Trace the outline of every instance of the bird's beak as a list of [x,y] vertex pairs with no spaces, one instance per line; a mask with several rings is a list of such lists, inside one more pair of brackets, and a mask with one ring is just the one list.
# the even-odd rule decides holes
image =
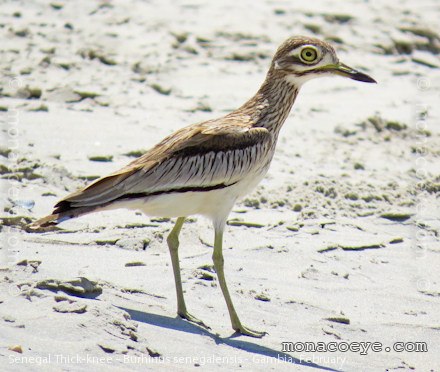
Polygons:
[[338,63],[338,64],[329,65],[324,67],[323,69],[328,72],[355,80],[370,83],[377,83],[374,79],[369,76],[342,63]]

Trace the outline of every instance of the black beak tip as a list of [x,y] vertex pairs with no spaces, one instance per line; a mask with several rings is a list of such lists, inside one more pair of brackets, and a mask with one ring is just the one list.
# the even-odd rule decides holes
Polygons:
[[365,74],[360,72],[357,72],[352,75],[351,76],[352,79],[355,80],[368,83],[378,83],[373,78]]

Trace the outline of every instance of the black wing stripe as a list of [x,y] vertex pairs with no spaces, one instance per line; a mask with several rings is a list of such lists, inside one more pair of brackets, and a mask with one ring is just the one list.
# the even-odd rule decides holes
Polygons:
[[234,185],[237,182],[230,184],[220,184],[211,186],[203,187],[186,187],[167,190],[158,191],[149,193],[134,193],[126,194],[112,201],[113,202],[123,200],[141,198],[175,193],[198,192],[206,192],[226,188]]

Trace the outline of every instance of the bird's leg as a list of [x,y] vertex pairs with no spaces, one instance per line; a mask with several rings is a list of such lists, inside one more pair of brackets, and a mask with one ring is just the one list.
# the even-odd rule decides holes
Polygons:
[[194,323],[202,326],[209,329],[211,328],[206,325],[200,320],[193,316],[187,311],[183,293],[180,271],[180,266],[178,253],[179,241],[178,237],[186,217],[179,217],[176,222],[175,226],[170,233],[167,238],[167,243],[169,248],[173,269],[177,298],[178,315],[182,318]]
[[214,251],[212,256],[219,283],[227,305],[233,329],[237,332],[249,336],[259,338],[263,337],[266,333],[252,330],[242,325],[237,314],[231,299],[227,285],[224,273],[224,260],[222,250],[223,228],[215,228],[215,232]]

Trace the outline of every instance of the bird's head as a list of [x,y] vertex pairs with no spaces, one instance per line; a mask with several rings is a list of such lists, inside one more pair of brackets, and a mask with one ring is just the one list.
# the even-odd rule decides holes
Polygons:
[[333,47],[329,44],[319,39],[301,36],[296,36],[288,39],[279,47],[273,59],[271,68],[274,73],[281,74],[291,83],[300,86],[306,81],[316,77],[338,75],[363,82],[376,83],[374,79],[369,76],[350,67],[340,62]]

